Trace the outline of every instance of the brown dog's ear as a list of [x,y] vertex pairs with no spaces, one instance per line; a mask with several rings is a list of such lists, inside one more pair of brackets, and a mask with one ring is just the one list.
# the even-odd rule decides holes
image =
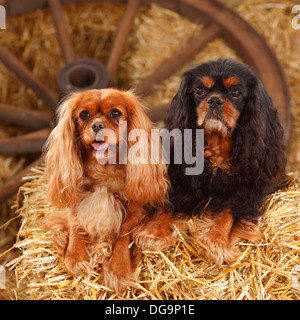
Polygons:
[[124,96],[129,115],[127,138],[127,159],[126,174],[125,193],[128,199],[140,205],[144,205],[149,204],[154,206],[165,202],[166,200],[169,184],[167,177],[167,170],[166,165],[162,163],[162,152],[160,139],[151,139],[151,131],[153,128],[152,124],[145,112],[143,106],[131,92],[125,92]]
[[80,139],[77,132],[76,126],[73,119],[73,113],[77,105],[78,93],[76,93],[64,100],[58,108],[57,117],[58,123],[51,133],[45,146],[46,160],[46,173],[49,177],[48,192],[48,197],[51,203],[59,207],[70,207],[74,205],[76,201],[76,196],[78,188],[83,176],[83,167],[81,155]]

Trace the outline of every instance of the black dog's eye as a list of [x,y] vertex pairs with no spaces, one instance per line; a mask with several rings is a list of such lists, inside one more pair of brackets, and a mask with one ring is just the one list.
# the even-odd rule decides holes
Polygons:
[[79,117],[81,117],[79,118],[83,121],[87,121],[90,120],[91,116],[89,112],[90,111],[85,110],[81,112]]
[[237,98],[236,99],[241,97],[242,95],[241,91],[238,89],[233,89],[230,94],[233,98]]
[[195,94],[198,96],[203,96],[206,92],[205,88],[203,87],[197,87],[195,90]]
[[110,117],[114,119],[117,119],[121,117],[122,115],[122,114],[119,110],[115,109],[112,109],[109,114]]

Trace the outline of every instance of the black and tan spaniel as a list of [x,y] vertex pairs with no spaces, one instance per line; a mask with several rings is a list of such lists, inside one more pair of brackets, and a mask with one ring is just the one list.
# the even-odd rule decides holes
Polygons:
[[[255,240],[260,234],[255,223],[264,211],[264,203],[266,195],[275,191],[281,184],[285,178],[285,170],[286,160],[283,136],[283,129],[279,120],[277,111],[271,99],[266,92],[262,83],[254,73],[244,64],[227,59],[220,59],[201,64],[185,73],[177,95],[173,99],[166,120],[166,128],[170,130],[178,127],[184,135],[184,129],[204,129],[204,168],[202,173],[198,175],[186,175],[185,170],[188,166],[182,158],[182,164],[171,163],[169,167],[169,175],[172,187],[170,199],[173,204],[175,213],[183,213],[187,216],[200,214],[201,219],[194,223],[191,229],[194,238],[206,247],[205,254],[220,264],[233,261],[238,254],[232,246],[242,239]],[[197,144],[193,142],[193,149],[197,148]],[[174,139],[172,146],[179,142]]]

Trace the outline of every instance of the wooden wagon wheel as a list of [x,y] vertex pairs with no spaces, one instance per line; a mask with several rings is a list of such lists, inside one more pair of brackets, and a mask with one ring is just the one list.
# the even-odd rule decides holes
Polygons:
[[[290,117],[288,92],[282,71],[274,55],[265,42],[253,28],[235,12],[224,5],[214,0],[128,0],[125,9],[106,67],[96,61],[76,59],[69,35],[66,27],[62,8],[63,4],[83,2],[87,2],[91,0],[4,0],[7,17],[18,15],[48,6],[52,16],[65,66],[60,72],[60,86],[69,89],[76,87],[93,87],[102,88],[108,86],[113,82],[117,74],[119,64],[139,5],[148,5],[154,3],[176,12],[192,21],[202,21],[206,27],[200,35],[194,38],[174,56],[168,59],[148,77],[140,82],[135,88],[135,92],[142,97],[146,96],[151,92],[153,85],[161,82],[169,77],[206,46],[210,42],[221,36],[237,53],[244,61],[256,69],[278,109],[281,122],[285,129],[287,143],[289,133]],[[33,132],[21,137],[0,140],[0,155],[8,155],[27,154],[40,152],[52,128],[51,121],[51,111],[47,112],[24,110],[0,103],[0,119],[32,129]],[[11,70],[29,87],[33,89],[37,96],[53,111],[59,99],[59,94],[50,90],[34,76],[32,72],[0,43],[0,59]],[[23,170],[5,184],[0,187],[0,204],[18,191],[21,177],[27,174],[32,167],[37,165],[43,161],[42,157]],[[169,105],[160,105],[152,108],[149,115],[154,122],[163,118]],[[111,2],[126,2],[121,0],[105,0]],[[78,83],[75,79],[80,79],[84,82]]]

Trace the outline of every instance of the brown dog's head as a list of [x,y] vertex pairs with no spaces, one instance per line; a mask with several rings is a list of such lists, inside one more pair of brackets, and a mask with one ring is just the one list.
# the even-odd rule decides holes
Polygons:
[[[50,201],[58,205],[73,205],[77,202],[76,195],[79,191],[83,177],[91,178],[97,176],[92,172],[102,170],[105,177],[105,170],[115,164],[119,169],[124,170],[125,182],[124,193],[127,199],[141,205],[154,204],[165,201],[168,185],[166,177],[166,167],[160,160],[155,163],[151,163],[151,135],[152,123],[144,112],[144,108],[132,92],[127,92],[114,89],[103,89],[86,91],[71,94],[58,108],[58,124],[52,132],[47,143],[46,169],[50,177],[49,188]],[[133,148],[139,142],[146,150],[143,161],[136,161],[141,153],[139,148]],[[133,135],[137,131],[142,134]],[[161,151],[158,155],[161,161]],[[112,157],[115,161],[110,161]]]

